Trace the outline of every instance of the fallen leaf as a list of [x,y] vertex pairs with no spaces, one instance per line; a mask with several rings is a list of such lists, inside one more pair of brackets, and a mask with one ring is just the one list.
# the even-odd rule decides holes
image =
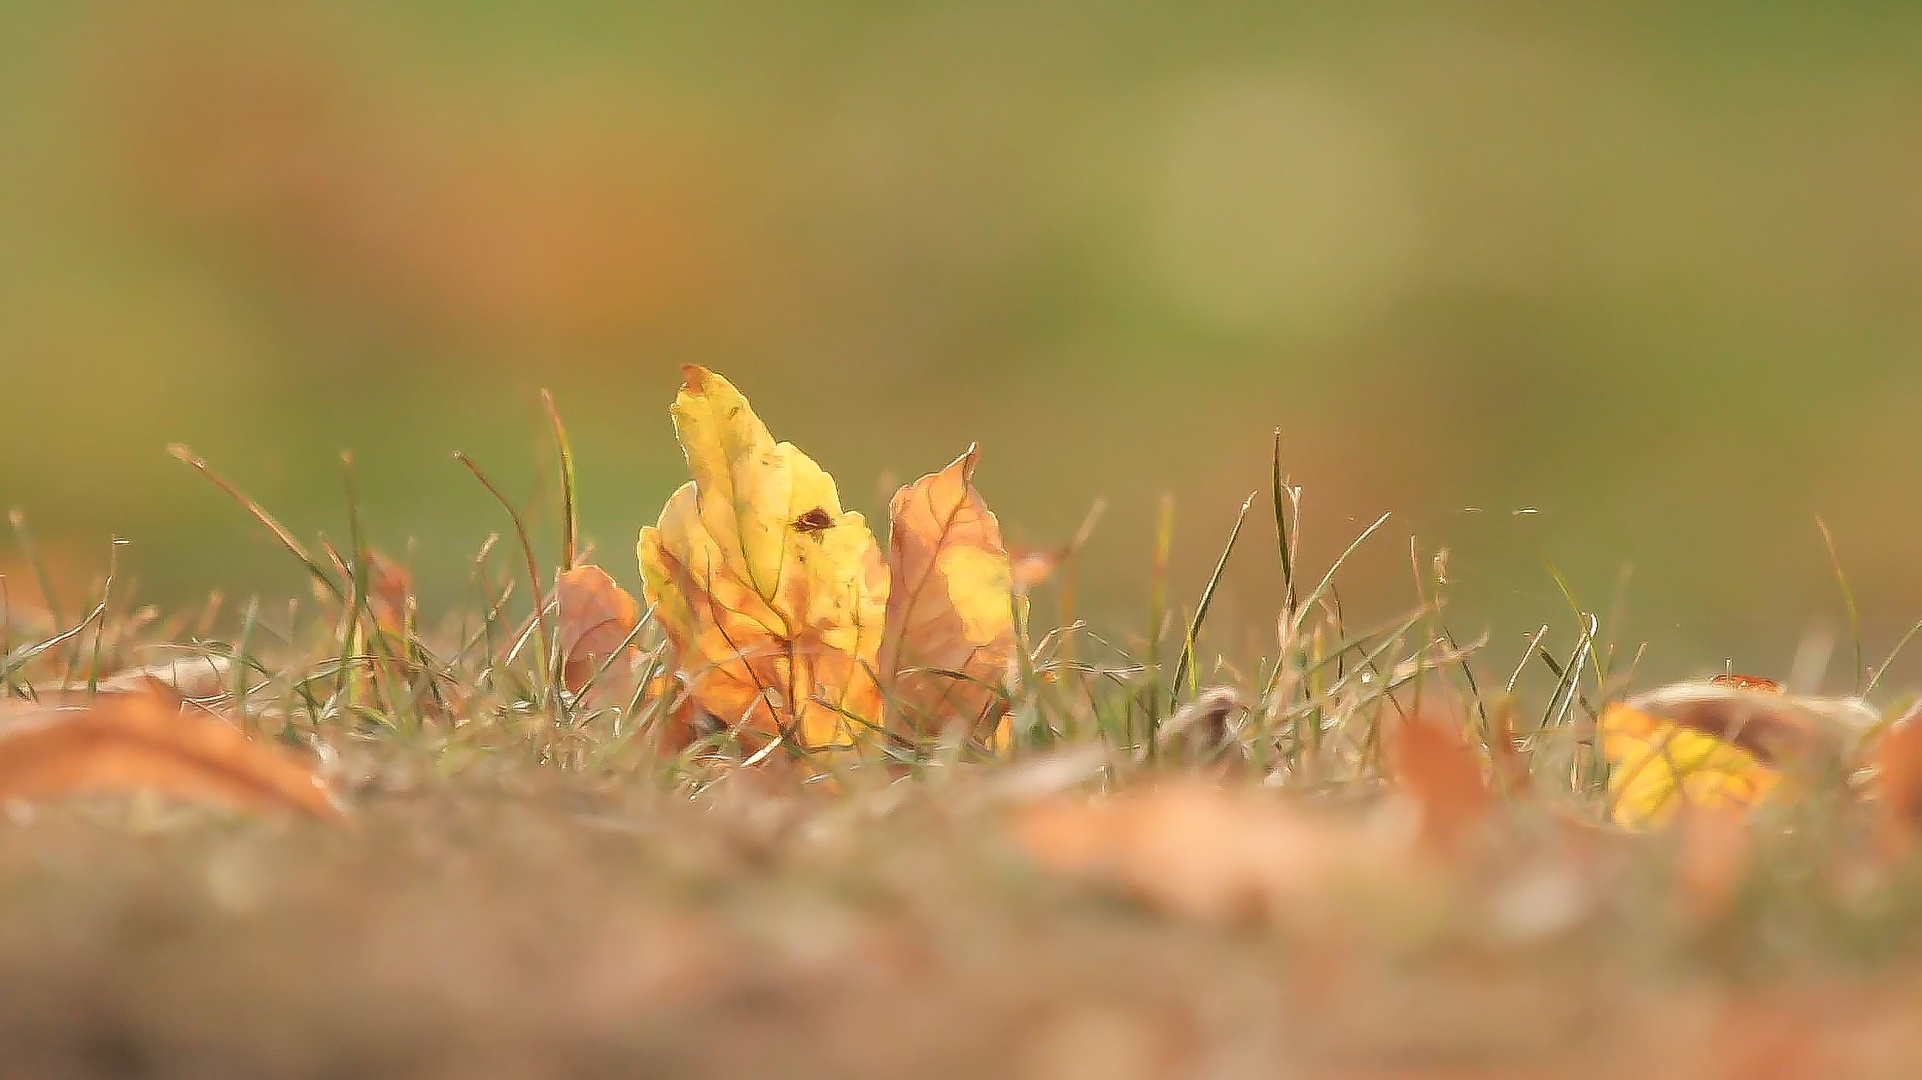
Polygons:
[[[1229,717],[1245,706],[1239,695],[1231,687],[1210,687],[1184,705],[1157,730],[1156,737],[1167,757],[1194,765],[1206,764],[1230,747],[1234,734],[1228,726]],[[1145,748],[1138,754],[1145,756]]]
[[1876,789],[1883,822],[1884,843],[1892,852],[1910,849],[1922,831],[1922,724],[1913,712],[1883,735],[1876,749],[1877,772]]
[[671,497],[656,526],[643,528],[638,546],[645,594],[676,650],[695,703],[727,725],[791,739],[808,749],[847,746],[880,722],[883,698],[876,673],[890,579],[878,547],[859,512],[842,512],[833,478],[791,444],[775,442],[738,390],[718,375],[690,364],[672,410],[678,435],[694,478]]
[[1093,800],[1062,797],[1024,808],[1014,819],[1014,839],[1037,864],[1063,876],[1115,887],[1171,914],[1215,924],[1267,919],[1294,925],[1346,917],[1357,890],[1387,896],[1424,880],[1422,863],[1412,858],[1404,839],[1348,820],[1311,816],[1263,792],[1216,787],[1186,779]]
[[1495,804],[1476,752],[1464,736],[1462,719],[1451,710],[1424,697],[1390,731],[1388,746],[1391,767],[1398,784],[1413,797],[1420,810],[1424,840],[1440,848],[1454,848],[1469,830],[1487,820]]
[[1771,794],[1789,772],[1808,774],[1840,759],[1853,739],[1875,722],[1874,711],[1857,699],[1800,697],[1723,682],[1706,681],[1662,687],[1609,706],[1600,718],[1604,751],[1608,761],[1611,816],[1621,826],[1641,828],[1666,824],[1682,805],[1747,809]]
[[558,633],[562,660],[562,680],[569,691],[578,693],[604,664],[612,671],[617,665],[608,663],[623,651],[632,656],[635,650],[629,640],[639,623],[640,609],[635,597],[620,587],[604,569],[591,564],[578,565],[559,575],[556,588],[559,611]]
[[1678,884],[1684,904],[1693,916],[1704,921],[1720,918],[1729,911],[1750,868],[1753,856],[1753,844],[1746,816],[1736,807],[1729,805],[1688,806],[1678,819],[1680,854]]
[[[386,634],[399,637],[404,635],[409,614],[413,606],[411,579],[404,567],[377,549],[367,548],[363,567],[366,610],[373,618],[377,627]],[[323,545],[330,562],[343,581],[351,584],[354,572],[338,550],[323,540]],[[326,603],[339,604],[338,600],[316,582],[313,589],[316,599]]]
[[149,790],[179,799],[253,811],[297,811],[326,820],[340,820],[342,811],[320,776],[304,762],[278,747],[252,740],[239,729],[162,691],[149,690],[102,695],[87,703],[48,706],[11,701],[0,715],[0,799],[48,799],[83,793],[118,794]]
[[404,567],[377,550],[369,549],[366,554],[367,572],[367,603],[378,627],[387,634],[397,637],[404,636],[413,604],[412,580]]
[[1008,705],[1003,686],[1015,648],[1010,563],[996,519],[970,481],[979,456],[972,446],[949,466],[900,489],[892,501],[889,562],[893,579],[880,653],[881,671],[891,679],[891,691],[912,730],[933,733],[959,720],[976,736],[990,733]]
[[[97,682],[95,689],[97,693],[124,693],[158,689],[178,694],[182,698],[203,700],[223,696],[230,688],[231,659],[209,654],[192,654],[165,663],[125,669]],[[84,685],[68,686],[69,691],[85,692]]]
[[1040,548],[1023,545],[1010,547],[1011,575],[1011,587],[1017,595],[1026,595],[1035,587],[1047,581],[1060,567],[1069,553],[1068,547]]

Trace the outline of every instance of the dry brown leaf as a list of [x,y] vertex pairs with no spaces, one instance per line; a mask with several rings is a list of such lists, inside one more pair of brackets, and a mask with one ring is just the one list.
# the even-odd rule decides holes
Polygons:
[[[397,637],[404,635],[413,603],[412,579],[403,566],[377,549],[367,548],[363,567],[366,609],[382,632]],[[330,544],[325,544],[325,551],[336,572],[346,581],[352,582],[353,572],[339,551]],[[329,604],[341,604],[338,599],[315,581],[314,592],[316,599]]]
[[1009,548],[1011,567],[1011,583],[1013,591],[1018,595],[1026,595],[1035,587],[1048,581],[1064,562],[1070,550],[1064,547],[1040,548],[1027,545],[1014,545]]
[[81,793],[130,793],[149,790],[179,799],[253,811],[297,811],[326,820],[340,820],[342,811],[320,776],[302,761],[278,747],[255,741],[233,726],[199,709],[183,707],[177,696],[152,689],[98,696],[93,702],[47,706],[16,701],[0,713],[0,800],[56,798]]
[[970,481],[979,456],[973,446],[947,467],[900,489],[892,501],[889,562],[892,578],[880,655],[881,671],[892,679],[891,690],[911,730],[934,733],[960,720],[977,736],[988,736],[1008,706],[1003,688],[1015,646],[1010,562],[997,521]]
[[1678,816],[1680,855],[1678,884],[1685,906],[1695,917],[1706,921],[1719,918],[1729,911],[1749,870],[1753,855],[1753,842],[1744,810],[1726,805],[1688,805]]
[[1463,725],[1457,714],[1424,698],[1391,731],[1388,749],[1395,778],[1421,808],[1424,840],[1445,849],[1457,845],[1468,831],[1485,821],[1495,805],[1477,755],[1462,733]]
[[[98,682],[95,689],[99,693],[126,693],[157,689],[189,699],[204,700],[224,696],[230,688],[231,659],[209,654],[192,654],[167,662],[122,670]],[[84,684],[66,687],[69,692],[85,692]]]
[[1393,892],[1419,881],[1423,869],[1402,840],[1351,821],[1310,816],[1262,792],[1220,788],[1185,779],[1092,801],[1061,797],[1026,808],[1015,817],[1015,840],[1039,865],[1065,876],[1115,886],[1173,914],[1219,924],[1267,917],[1287,924],[1333,917],[1356,890]]
[[604,663],[614,672],[619,662],[609,663],[620,651],[630,655],[635,651],[629,640],[639,623],[640,606],[634,597],[619,586],[607,572],[598,566],[587,564],[574,567],[559,575],[556,588],[559,610],[559,637],[563,682],[570,691],[578,693]]
[[1922,725],[1913,711],[1884,735],[1876,749],[1877,773],[1876,789],[1883,821],[1882,828],[1885,843],[1892,852],[1907,851],[1922,834]]
[[378,627],[386,633],[398,637],[404,635],[413,603],[413,595],[411,579],[405,568],[378,550],[370,549],[366,552],[367,570],[367,603]]

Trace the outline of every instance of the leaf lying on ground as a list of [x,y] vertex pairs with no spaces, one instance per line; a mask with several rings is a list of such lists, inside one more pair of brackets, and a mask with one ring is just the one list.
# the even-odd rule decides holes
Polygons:
[[1218,924],[1267,918],[1287,925],[1341,917],[1357,892],[1408,895],[1410,888],[1426,882],[1428,865],[1411,857],[1406,835],[1373,829],[1351,820],[1313,816],[1260,791],[1220,788],[1187,779],[1129,791],[1094,801],[1063,797],[1028,807],[1015,818],[1014,835],[1021,848],[1042,867],[1069,877],[1117,887],[1172,914]]
[[1392,770],[1400,786],[1411,795],[1421,809],[1423,840],[1440,848],[1454,848],[1470,830],[1487,819],[1495,804],[1476,753],[1464,736],[1462,719],[1425,697],[1390,732],[1388,747]]
[[1808,773],[1838,763],[1855,737],[1876,720],[1873,711],[1857,699],[1797,697],[1724,680],[1673,684],[1607,707],[1601,718],[1604,751],[1610,765],[1609,788],[1611,815],[1619,825],[1637,828],[1666,824],[1683,804],[1747,809],[1771,794],[1789,773]]
[[638,548],[646,595],[679,655],[694,701],[725,724],[790,737],[803,748],[843,747],[880,721],[882,696],[876,673],[890,580],[878,547],[861,514],[842,511],[833,479],[790,443],[776,443],[740,393],[723,378],[697,366],[686,366],[682,388],[672,409],[677,433],[694,478],[671,497],[656,526],[643,528]]
[[1883,820],[1884,843],[1893,851],[1909,850],[1922,836],[1922,723],[1913,711],[1885,734],[1876,749],[1877,779],[1876,789]]
[[587,563],[560,573],[556,589],[559,611],[558,631],[564,685],[577,694],[604,664],[614,669],[619,663],[610,664],[618,652],[631,656],[635,651],[630,639],[639,623],[640,609],[635,597],[620,587],[604,569]]
[[[411,576],[400,563],[376,549],[367,548],[362,569],[366,610],[382,632],[397,637],[404,636],[413,601]],[[353,572],[339,551],[323,541],[326,554],[343,581],[352,582]],[[331,595],[316,582],[315,597],[324,602],[331,601]]]
[[47,799],[82,793],[130,793],[147,789],[178,799],[253,811],[298,811],[326,820],[339,820],[343,813],[322,780],[308,765],[277,747],[252,741],[240,730],[198,709],[182,709],[180,699],[157,689],[101,695],[90,702],[56,706],[9,701],[0,713],[0,799]]
[[[230,688],[231,659],[209,654],[194,654],[180,657],[169,662],[122,670],[97,682],[96,691],[103,694],[158,690],[174,693],[186,699],[209,699],[225,695]],[[70,692],[85,692],[84,684],[66,687]]]
[[932,732],[955,720],[965,722],[974,734],[987,736],[1008,706],[1003,685],[1015,649],[1010,564],[998,523],[970,481],[979,455],[973,446],[942,470],[901,488],[892,501],[889,561],[892,577],[879,661],[911,730]]

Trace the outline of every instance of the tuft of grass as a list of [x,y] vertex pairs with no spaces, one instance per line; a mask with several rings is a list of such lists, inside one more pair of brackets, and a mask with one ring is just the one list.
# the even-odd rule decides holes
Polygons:
[[[1524,636],[1517,655],[1449,630],[1438,563],[1430,585],[1417,547],[1412,605],[1372,621],[1339,605],[1338,578],[1389,516],[1367,525],[1326,568],[1301,564],[1302,499],[1273,460],[1271,495],[1285,600],[1259,662],[1199,662],[1206,620],[1257,493],[1245,501],[1164,674],[1173,504],[1164,500],[1153,551],[1146,635],[1121,639],[1081,624],[1033,625],[1023,604],[1008,702],[1015,742],[1005,755],[971,741],[863,747],[815,769],[741,739],[722,717],[684,746],[668,736],[688,702],[651,611],[631,635],[637,666],[596,671],[579,694],[558,680],[546,583],[581,557],[570,449],[551,399],[545,401],[560,457],[561,545],[545,567],[517,507],[466,457],[459,458],[508,513],[513,551],[495,534],[477,545],[462,601],[383,630],[368,603],[372,558],[347,458],[345,549],[302,540],[184,449],[178,455],[231,496],[310,573],[316,595],[283,603],[259,597],[166,621],[134,611],[113,559],[91,612],[50,632],[7,623],[0,692],[27,698],[65,685],[64,663],[91,638],[89,676],[163,646],[193,624],[191,648],[233,660],[223,710],[251,732],[315,750],[358,808],[363,827],[351,838],[262,822],[206,828],[206,815],[141,804],[10,809],[0,848],[0,996],[57,1019],[31,1031],[0,1014],[0,1042],[62,1076],[112,1073],[80,1050],[117,1037],[141,1053],[184,1053],[170,1034],[191,1022],[205,1074],[242,1056],[380,1071],[539,1060],[558,1070],[781,1072],[800,1045],[821,1073],[884,1077],[953,1061],[956,1075],[1034,1074],[1026,1050],[1055,1030],[1120,1045],[1172,1015],[1170,1045],[1237,1063],[1244,1074],[1377,1072],[1458,1063],[1468,1051],[1517,1075],[1558,1076],[1578,1036],[1592,1076],[1624,1071],[1647,1038],[1646,1016],[1707,994],[1746,1008],[1752,985],[1803,987],[1844,972],[1894,1016],[1913,991],[1901,973],[1922,942],[1922,867],[1875,856],[1882,842],[1845,776],[1808,801],[1766,807],[1740,834],[1746,860],[1713,914],[1693,910],[1681,886],[1691,833],[1636,837],[1596,824],[1571,848],[1558,828],[1608,818],[1593,722],[1615,689],[1596,619],[1552,569],[1573,616]],[[1384,753],[1389,722],[1438,690],[1459,703],[1501,797],[1505,842],[1478,876],[1440,894],[1357,901],[1327,936],[1262,923],[1203,931],[1040,878],[1007,851],[1007,817],[1022,800],[1069,791],[1105,794],[1189,770],[1218,785],[1268,790],[1291,804],[1398,828]],[[1690,1069],[1711,1039],[1677,1037],[1667,1052]],[[1162,727],[1192,725],[1204,697],[1212,711],[1202,741]],[[1541,663],[1554,678],[1542,694],[1521,685],[1524,668]],[[1874,693],[1918,623],[1861,688]]]

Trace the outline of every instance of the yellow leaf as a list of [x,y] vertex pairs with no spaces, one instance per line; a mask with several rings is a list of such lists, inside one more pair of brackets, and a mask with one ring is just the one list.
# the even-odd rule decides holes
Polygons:
[[1605,711],[1601,720],[1604,752],[1610,764],[1609,791],[1612,819],[1619,825],[1638,828],[1666,824],[1684,804],[1719,809],[1746,810],[1770,792],[1782,779],[1773,764],[1751,750],[1621,704],[1612,704]]
[[1683,804],[1742,810],[1754,805],[1791,778],[1814,779],[1838,771],[1860,737],[1878,722],[1877,713],[1859,699],[1784,695],[1768,680],[1726,676],[1709,681],[1677,683],[1640,694],[1605,710],[1601,720],[1604,753],[1610,765],[1609,788],[1612,816],[1620,825],[1643,827],[1665,824]]
[[776,444],[742,395],[726,379],[691,365],[671,412],[694,479],[671,497],[656,527],[643,528],[638,549],[646,595],[678,653],[695,702],[723,723],[772,735],[787,733],[806,749],[846,746],[881,718],[881,692],[875,676],[889,586],[887,568],[861,514],[842,511],[832,478],[791,444]]
[[881,654],[882,670],[893,678],[892,690],[911,727],[922,731],[937,730],[959,719],[978,735],[992,733],[1007,704],[1001,690],[1015,646],[1010,563],[996,519],[970,482],[978,454],[973,447],[941,471],[924,477],[896,493],[891,506],[890,564],[894,579]]

